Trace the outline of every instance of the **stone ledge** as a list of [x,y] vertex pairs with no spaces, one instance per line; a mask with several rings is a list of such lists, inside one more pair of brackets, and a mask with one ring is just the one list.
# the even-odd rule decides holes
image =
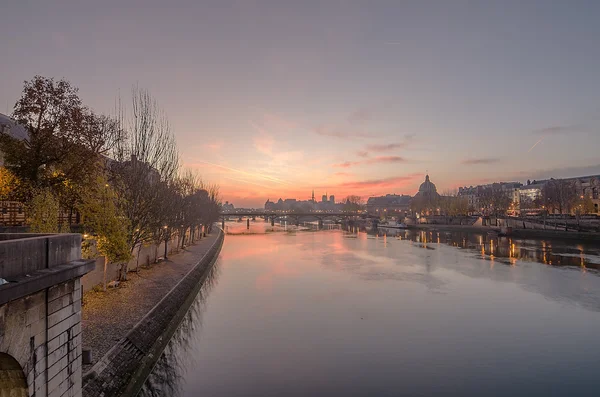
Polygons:
[[95,264],[95,260],[77,260],[62,265],[35,271],[30,274],[12,278],[9,283],[0,286],[0,306],[9,302],[35,293],[51,287],[57,284],[63,283],[72,279],[82,276],[93,269]]

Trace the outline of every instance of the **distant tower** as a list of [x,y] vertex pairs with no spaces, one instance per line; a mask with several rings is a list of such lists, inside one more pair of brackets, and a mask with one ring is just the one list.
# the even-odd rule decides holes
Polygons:
[[330,205],[331,204],[335,204],[335,199],[334,195],[331,195],[329,198]]
[[324,203],[327,202],[327,194],[323,194],[325,195],[322,195],[322,200],[320,200]]
[[314,188],[312,191],[312,196],[311,200],[314,204],[315,201]]

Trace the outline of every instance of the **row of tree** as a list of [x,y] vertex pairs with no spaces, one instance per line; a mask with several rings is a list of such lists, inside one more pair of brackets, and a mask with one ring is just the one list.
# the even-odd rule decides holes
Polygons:
[[[25,82],[21,98],[15,104],[12,117],[28,130],[28,140],[19,140],[6,133],[0,133],[0,150],[3,155],[5,168],[0,171],[0,200],[12,200],[27,203],[31,231],[44,232],[67,231],[70,224],[81,216],[86,232],[94,235],[98,249],[109,261],[123,263],[121,277],[126,279],[127,263],[136,249],[144,243],[167,241],[176,231],[181,237],[181,245],[185,244],[185,233],[193,233],[203,226],[209,228],[218,218],[220,202],[218,186],[205,183],[192,171],[181,171],[176,143],[166,116],[147,90],[133,86],[129,107],[118,98],[114,116],[99,115],[82,103],[77,90],[68,81],[36,76],[31,81]],[[67,217],[59,217],[60,212]]]

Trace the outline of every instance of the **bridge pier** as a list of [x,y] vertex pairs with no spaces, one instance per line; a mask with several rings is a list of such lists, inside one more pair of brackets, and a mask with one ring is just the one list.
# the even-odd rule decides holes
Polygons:
[[271,226],[274,227],[275,222],[275,218],[273,217],[271,217]]
[[320,219],[318,221],[318,229],[323,229],[323,221],[324,220]]
[[249,231],[250,227],[250,219],[247,219],[247,228]]

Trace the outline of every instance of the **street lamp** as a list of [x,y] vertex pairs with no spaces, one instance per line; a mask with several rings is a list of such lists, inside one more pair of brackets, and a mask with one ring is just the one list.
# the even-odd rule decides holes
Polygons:
[[164,249],[164,260],[167,260],[167,244],[168,240],[167,233],[168,226],[166,224],[164,227],[163,225],[164,233],[165,242]]

